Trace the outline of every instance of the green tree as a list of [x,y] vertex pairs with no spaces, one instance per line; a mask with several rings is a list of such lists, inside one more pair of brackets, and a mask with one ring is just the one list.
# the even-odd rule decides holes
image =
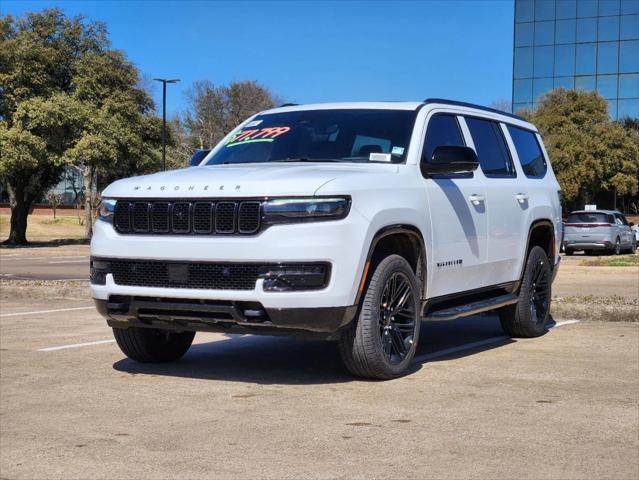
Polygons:
[[637,193],[639,172],[639,149],[628,130],[609,119],[606,101],[595,92],[587,92],[559,89],[548,93],[541,100],[537,109],[531,112],[522,112],[527,119],[536,125],[542,135],[556,175],[561,186],[563,197],[570,206],[581,206],[592,201],[597,193],[614,188],[618,194],[628,194],[633,195]]
[[[83,171],[86,194],[91,192],[91,186],[99,176],[108,178],[133,171],[147,171],[157,164],[161,126],[153,112],[153,102],[140,83],[138,71],[122,52],[110,49],[106,28],[103,23],[86,21],[83,17],[68,18],[58,9],[49,9],[17,19],[10,16],[0,18],[0,137],[2,152],[0,159],[0,180],[9,193],[11,208],[11,228],[8,243],[17,244],[26,243],[26,231],[29,208],[60,178],[64,166],[75,165]],[[86,195],[85,209],[87,237],[91,237],[95,200],[92,195]]]

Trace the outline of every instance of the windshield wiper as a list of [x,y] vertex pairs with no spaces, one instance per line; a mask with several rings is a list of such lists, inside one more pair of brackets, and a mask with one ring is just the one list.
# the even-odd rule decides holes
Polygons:
[[315,158],[300,157],[296,158],[287,158],[283,159],[273,160],[270,162],[340,162],[344,161],[340,159],[318,158]]

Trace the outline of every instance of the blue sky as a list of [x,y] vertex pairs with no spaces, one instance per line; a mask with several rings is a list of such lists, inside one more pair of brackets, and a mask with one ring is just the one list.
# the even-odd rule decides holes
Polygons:
[[[186,107],[184,93],[195,80],[208,79],[218,84],[251,79],[266,85],[285,101],[299,103],[358,100],[421,100],[428,97],[442,97],[484,104],[511,97],[513,14],[513,0],[421,1],[383,1],[361,2],[339,1],[218,2],[210,1],[67,1],[2,0],[1,14],[21,14],[57,5],[70,15],[82,14],[91,19],[106,21],[113,47],[123,50],[140,69],[145,78],[162,77],[181,78],[181,83],[169,87],[167,111],[172,114]],[[161,87],[153,82],[152,92],[160,108]]]

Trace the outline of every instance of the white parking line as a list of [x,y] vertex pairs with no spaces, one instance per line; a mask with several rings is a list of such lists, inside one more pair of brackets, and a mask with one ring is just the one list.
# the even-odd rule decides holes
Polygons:
[[[428,354],[417,356],[412,360],[417,361],[423,361],[450,355],[457,352],[476,348],[501,342],[510,338],[507,336],[498,336],[475,342],[434,352]],[[50,347],[39,349],[37,351],[47,352],[80,347],[99,345],[103,344],[114,343],[115,339],[110,339],[106,340],[101,340],[90,342]],[[555,328],[566,325],[579,323],[579,320],[570,320],[566,321],[558,322],[549,328]]]
[[41,314],[50,313],[81,310],[95,309],[95,306],[87,306],[83,307],[79,307],[58,309],[35,311],[23,312],[19,312],[4,314],[0,314],[0,317],[6,317],[21,316]]
[[87,263],[87,260],[69,260],[67,261],[49,261],[48,264],[60,264],[79,263]]
[[59,346],[43,348],[37,351],[47,352],[60,350],[87,346],[91,346],[111,343],[115,343],[115,339],[110,339],[108,340],[102,340],[90,342],[75,344]]
[[[466,350],[470,350],[485,346],[502,342],[511,338],[507,336],[503,335],[501,336],[493,337],[479,341],[466,344],[426,354],[421,355],[414,357],[414,361],[425,361],[446,356]],[[558,322],[548,328],[555,328],[572,324],[579,323],[579,320],[568,320],[566,321]]]

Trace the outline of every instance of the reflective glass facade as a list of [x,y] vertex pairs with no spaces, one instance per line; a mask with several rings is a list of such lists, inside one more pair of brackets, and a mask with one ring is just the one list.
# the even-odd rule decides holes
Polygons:
[[614,119],[629,117],[639,117],[639,0],[515,0],[514,58],[513,75],[513,112],[523,108],[535,108],[538,100],[541,95],[555,88],[597,90],[608,102],[610,116]]

